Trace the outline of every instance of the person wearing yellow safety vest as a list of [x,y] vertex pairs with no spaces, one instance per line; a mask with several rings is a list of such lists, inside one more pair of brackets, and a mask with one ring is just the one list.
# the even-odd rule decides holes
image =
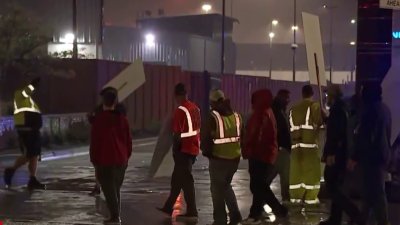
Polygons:
[[28,189],[32,190],[35,189],[46,189],[46,186],[38,181],[36,177],[37,164],[41,153],[41,143],[40,130],[42,126],[42,121],[41,112],[38,106],[32,98],[33,94],[39,86],[40,78],[35,78],[29,85],[22,89],[15,92],[14,97],[14,122],[19,138],[20,148],[22,152],[21,156],[17,158],[13,166],[4,170],[4,181],[7,187],[11,187],[13,176],[16,170],[27,163],[30,165],[28,167],[30,175],[30,179],[28,183]]
[[232,179],[238,168],[241,156],[240,138],[242,131],[243,123],[240,115],[232,110],[229,101],[221,90],[212,90],[209,97],[211,108],[208,118],[203,126],[201,133],[201,148],[204,156],[209,157],[209,171],[211,183],[211,190],[213,205],[213,217],[214,221],[213,225],[227,225],[227,214],[225,208],[227,205],[229,212],[230,224],[238,224],[242,219],[238,206],[236,197],[231,185]]
[[313,94],[312,86],[307,85],[302,88],[303,100],[291,109],[289,115],[289,120],[292,142],[292,148],[290,170],[290,199],[292,203],[299,204],[313,205],[319,203],[318,196],[320,188],[321,168],[318,142],[319,134],[319,130],[323,122],[320,104],[312,100]]

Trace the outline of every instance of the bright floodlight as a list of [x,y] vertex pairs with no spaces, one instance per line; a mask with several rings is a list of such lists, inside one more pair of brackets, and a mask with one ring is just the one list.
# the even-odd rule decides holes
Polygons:
[[273,20],[272,23],[273,26],[277,26],[279,22],[277,21],[279,20]]
[[298,29],[298,26],[292,26],[292,30],[295,31],[299,30]]
[[74,34],[72,33],[67,33],[64,38],[64,41],[62,42],[68,43],[69,43],[69,44],[74,42],[75,38]]
[[356,22],[355,18],[354,20],[353,18],[351,21],[352,24],[355,24]]
[[271,32],[270,31],[269,36],[271,39],[275,37],[275,33]]
[[146,45],[149,46],[154,46],[155,44],[155,36],[153,34],[149,33],[150,34],[146,34],[145,39],[146,41]]
[[356,43],[357,42],[354,41],[350,42],[350,45],[354,46]]
[[212,9],[212,6],[209,4],[203,4],[202,6],[202,10],[207,13]]

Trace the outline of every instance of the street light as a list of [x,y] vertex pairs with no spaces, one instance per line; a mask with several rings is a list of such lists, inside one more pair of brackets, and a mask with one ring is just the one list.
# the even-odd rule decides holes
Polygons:
[[68,33],[66,34],[65,34],[64,38],[60,38],[60,42],[68,44],[72,44],[73,43],[75,39],[75,35],[72,33]]
[[271,79],[272,75],[272,43],[274,36],[275,38],[275,34],[274,32],[270,32],[269,35],[269,42],[270,44],[269,49],[270,47],[269,54],[269,76]]
[[292,26],[292,30],[295,31],[299,30],[298,29],[298,26]]
[[275,37],[275,33],[274,32],[270,32],[269,35],[270,39],[273,39]]
[[279,22],[277,21],[279,20],[273,20],[272,23],[273,26],[277,26]]
[[149,33],[145,35],[146,46],[151,47],[155,46],[155,38],[154,34],[150,33]]
[[355,18],[354,20],[353,18],[351,21],[351,24],[355,24],[356,22]]
[[356,42],[355,41],[351,41],[350,44],[352,46],[356,45]]
[[212,10],[212,5],[211,5],[207,3],[206,3],[202,5],[202,9],[207,15],[208,13],[208,12]]

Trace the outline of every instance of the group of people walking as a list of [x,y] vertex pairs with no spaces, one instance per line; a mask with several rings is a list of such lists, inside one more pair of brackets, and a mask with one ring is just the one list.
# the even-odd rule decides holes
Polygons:
[[[171,193],[163,207],[157,209],[171,217],[174,204],[182,189],[187,205],[186,214],[180,215],[176,219],[197,221],[198,215],[195,199],[194,179],[192,173],[192,167],[200,151],[209,159],[209,169],[213,210],[214,225],[239,224],[260,224],[267,216],[264,210],[264,205],[268,204],[277,218],[288,217],[288,206],[299,205],[307,208],[319,205],[320,180],[322,176],[321,161],[326,164],[324,175],[327,189],[331,198],[331,212],[328,220],[322,221],[320,225],[342,225],[342,213],[346,212],[351,224],[363,225],[369,221],[371,211],[379,225],[389,225],[388,218],[384,176],[390,156],[390,113],[382,102],[380,84],[371,83],[363,85],[361,97],[354,96],[350,107],[343,99],[343,94],[339,86],[331,85],[327,92],[327,104],[329,111],[322,107],[320,103],[313,100],[314,90],[309,84],[302,88],[302,100],[287,111],[290,100],[290,91],[281,89],[274,98],[270,90],[264,89],[254,92],[251,98],[252,112],[246,122],[241,115],[233,110],[229,100],[220,89],[209,92],[210,110],[202,123],[199,108],[187,99],[187,92],[183,84],[178,84],[175,88],[175,94],[178,105],[174,113],[172,130],[174,135],[173,153],[175,165],[171,181]],[[243,221],[231,183],[241,158],[248,160],[248,169],[250,176],[250,190],[253,195],[253,200],[248,218]],[[356,165],[360,165],[363,181],[362,187],[363,202],[361,211],[352,201],[344,190],[344,185],[346,174],[353,171]],[[278,200],[269,186],[279,173],[280,178],[282,202]],[[326,129],[326,141],[322,157],[320,153],[320,129]]]
[[[239,224],[260,224],[267,216],[264,210],[264,205],[269,205],[275,217],[282,218],[289,216],[288,205],[313,206],[319,204],[318,195],[320,189],[321,169],[321,159],[326,165],[324,173],[327,188],[332,200],[329,220],[319,223],[325,225],[338,225],[342,223],[342,212],[346,213],[350,219],[350,223],[360,225],[366,224],[371,211],[379,225],[388,225],[387,201],[385,193],[385,174],[390,157],[390,139],[391,123],[390,112],[381,100],[382,89],[378,84],[364,84],[360,95],[353,96],[351,108],[343,100],[343,94],[339,86],[332,85],[328,88],[327,101],[329,112],[322,107],[320,103],[313,100],[313,89],[309,84],[302,88],[302,100],[288,110],[291,93],[287,90],[280,90],[274,98],[270,90],[262,88],[251,95],[252,112],[246,121],[232,107],[229,100],[221,90],[214,90],[209,93],[210,109],[202,118],[199,107],[188,99],[186,87],[180,83],[175,86],[174,94],[177,105],[172,122],[174,168],[171,179],[171,192],[164,205],[157,209],[171,217],[175,203],[182,190],[187,206],[186,213],[178,216],[177,220],[197,221],[198,217],[192,168],[200,152],[209,159],[209,167],[214,225]],[[98,186],[103,190],[111,218],[105,224],[120,224],[121,201],[120,192],[129,159],[132,153],[132,140],[129,126],[124,107],[118,103],[118,94],[115,88],[108,87],[101,92],[102,102],[89,117],[92,126],[91,133],[90,158],[95,167]],[[31,178],[28,185],[29,189],[46,189],[36,178],[37,161],[40,155],[40,135],[39,130],[42,124],[40,110],[30,95],[39,87],[40,79],[35,79],[25,89],[16,91],[14,116],[23,155],[15,161],[14,166],[6,169],[4,178],[6,185],[10,186],[14,172],[21,166],[28,162]],[[234,175],[238,169],[241,158],[248,160],[248,169],[250,177],[250,190],[253,196],[249,217],[243,221],[236,197],[231,185]],[[353,171],[357,164],[362,171],[363,208],[359,210],[343,189],[346,175],[349,171]],[[269,186],[278,174],[280,177],[282,202],[277,199]],[[320,153],[319,131],[326,128],[326,141],[322,157]]]

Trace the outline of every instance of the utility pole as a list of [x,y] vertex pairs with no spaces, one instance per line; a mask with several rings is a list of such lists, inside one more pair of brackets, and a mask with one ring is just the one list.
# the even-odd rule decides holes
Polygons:
[[223,0],[222,5],[222,21],[221,40],[221,74],[222,75],[224,74],[225,60],[225,19],[226,11],[225,7],[226,3],[226,0]]
[[330,81],[332,84],[333,74],[333,12],[334,8],[332,4],[332,0],[330,0],[330,4],[331,4],[328,8],[329,12],[330,28],[330,46],[329,44],[330,52]]
[[293,57],[292,65],[293,73],[293,82],[297,81],[296,80],[296,56],[297,42],[296,38],[297,26],[297,0],[294,0],[294,17],[293,30],[293,45],[292,43]]
[[74,33],[73,48],[72,57],[73,59],[77,59],[78,58],[78,54],[77,37],[78,34],[77,29],[77,0],[72,0],[73,23],[73,35]]

